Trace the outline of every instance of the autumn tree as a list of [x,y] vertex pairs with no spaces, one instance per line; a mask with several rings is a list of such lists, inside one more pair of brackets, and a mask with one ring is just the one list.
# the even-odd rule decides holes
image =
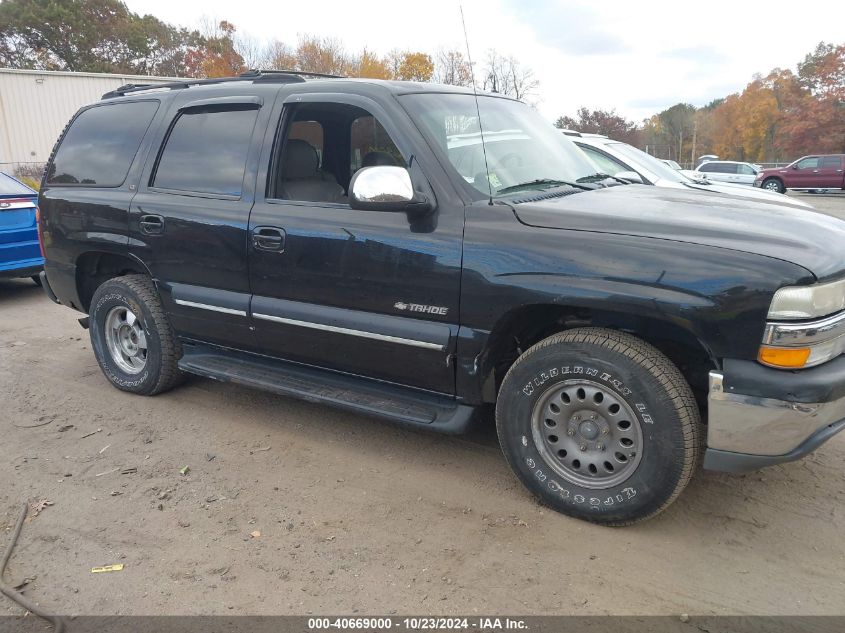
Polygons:
[[295,49],[288,45],[278,40],[273,40],[268,44],[264,53],[261,67],[266,69],[285,70],[297,69],[298,61]]
[[608,111],[604,110],[591,110],[585,107],[580,107],[577,112],[575,117],[563,116],[558,118],[554,124],[558,128],[575,130],[581,132],[605,135],[616,140],[636,145],[639,141],[639,129],[635,123],[624,118],[613,109]]
[[305,35],[300,37],[296,52],[296,70],[336,75],[348,75],[351,67],[351,61],[341,41],[335,38],[312,35]]
[[379,57],[365,48],[361,52],[352,62],[352,76],[385,80],[394,78],[386,60]]
[[246,70],[243,57],[236,51],[234,39],[236,29],[234,25],[224,20],[217,22],[205,19],[201,27],[201,35],[200,44],[196,49],[189,51],[186,57],[186,69],[189,76],[210,78],[236,75]]
[[822,43],[798,65],[798,79],[805,92],[785,116],[783,121],[784,147],[794,155],[812,152],[825,152],[834,153],[845,152],[845,44],[837,46]]
[[642,121],[639,129],[640,147],[649,153],[656,156],[661,157],[668,155],[668,145],[666,142],[666,134],[663,128],[659,117],[656,114]]
[[427,54],[419,52],[405,52],[403,56],[398,68],[398,72],[395,76],[396,79],[408,81],[427,82],[431,80],[434,72],[434,64],[432,58]]
[[802,84],[815,96],[831,97],[845,102],[845,44],[837,46],[821,42],[814,51],[806,56],[803,62],[798,64],[798,76]]

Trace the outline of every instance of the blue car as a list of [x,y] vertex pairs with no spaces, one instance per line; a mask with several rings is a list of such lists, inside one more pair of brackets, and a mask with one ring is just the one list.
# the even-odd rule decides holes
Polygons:
[[0,173],[0,278],[31,277],[36,283],[40,283],[39,275],[43,268],[44,260],[39,245],[36,218],[38,193],[7,174]]

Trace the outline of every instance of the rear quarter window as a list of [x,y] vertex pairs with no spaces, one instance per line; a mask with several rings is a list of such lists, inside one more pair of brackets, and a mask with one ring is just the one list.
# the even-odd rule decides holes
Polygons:
[[83,111],[75,118],[62,139],[53,159],[48,167],[46,181],[50,185],[83,185],[105,187],[117,187],[123,183],[144,136],[159,106],[158,100],[99,105]]

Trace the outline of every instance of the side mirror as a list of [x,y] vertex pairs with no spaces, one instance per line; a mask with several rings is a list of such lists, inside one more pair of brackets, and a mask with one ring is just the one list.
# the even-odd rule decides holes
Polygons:
[[349,189],[349,204],[352,209],[362,210],[404,212],[417,211],[428,211],[431,207],[430,203],[424,195],[415,192],[409,171],[405,167],[391,166],[374,166],[360,169],[352,177]]
[[614,173],[614,177],[629,181],[630,182],[636,184],[643,184],[644,182],[642,176],[638,173],[634,171],[623,171],[615,174]]
[[797,164],[793,164],[795,165],[792,165],[792,169],[794,170],[798,170],[799,168]]

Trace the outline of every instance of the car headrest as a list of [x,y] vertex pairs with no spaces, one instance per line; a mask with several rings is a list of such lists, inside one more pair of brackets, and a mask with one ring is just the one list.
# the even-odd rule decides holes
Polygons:
[[315,177],[317,174],[319,166],[319,159],[316,149],[306,141],[299,139],[289,139],[286,144],[282,164],[282,175],[285,180]]
[[399,166],[396,160],[390,153],[379,151],[373,151],[365,155],[362,161],[361,167],[384,166]]

